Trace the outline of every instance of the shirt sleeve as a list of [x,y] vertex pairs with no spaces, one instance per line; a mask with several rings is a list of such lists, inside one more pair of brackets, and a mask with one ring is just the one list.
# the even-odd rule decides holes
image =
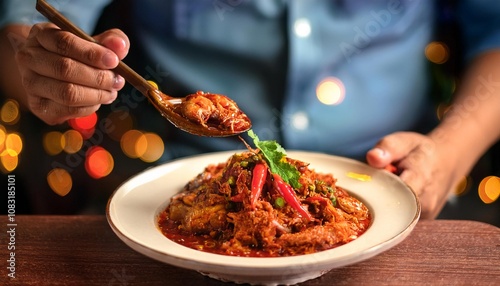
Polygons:
[[[47,2],[67,17],[82,29],[88,33],[92,32],[103,9],[107,5],[112,1],[110,0],[87,0],[83,1],[73,0],[47,0]],[[10,24],[21,24],[32,25],[39,22],[47,21],[36,9],[36,0],[2,0],[0,3],[0,28]]]
[[479,54],[490,50],[500,48],[500,2],[497,0],[465,0],[459,2],[458,11],[458,18],[463,34],[466,61],[470,60]]

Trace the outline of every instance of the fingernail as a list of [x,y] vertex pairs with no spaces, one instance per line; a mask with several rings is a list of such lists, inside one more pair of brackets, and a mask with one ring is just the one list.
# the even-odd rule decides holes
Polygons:
[[102,61],[102,62],[106,67],[110,68],[114,68],[117,64],[118,60],[117,56],[114,53],[108,52],[103,56]]
[[376,152],[379,157],[384,158],[388,156],[386,155],[388,155],[386,151],[380,148],[377,147],[372,150],[372,151]]
[[115,90],[120,90],[124,85],[125,81],[123,77],[119,75],[115,75],[114,82],[112,88]]

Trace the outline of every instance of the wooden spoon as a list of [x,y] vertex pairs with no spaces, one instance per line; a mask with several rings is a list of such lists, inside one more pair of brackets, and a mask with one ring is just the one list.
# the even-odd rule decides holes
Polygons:
[[[239,109],[234,101],[223,95],[199,92],[195,94],[189,95],[184,98],[174,98],[163,93],[124,63],[121,60],[118,65],[113,71],[120,75],[145,96],[146,96],[156,109],[176,127],[192,134],[201,136],[220,137],[236,135],[248,131],[251,127],[251,122],[247,116]],[[91,42],[97,43],[94,39],[70,21],[44,0],[37,0],[36,9],[48,19],[63,30],[70,32],[82,38]]]

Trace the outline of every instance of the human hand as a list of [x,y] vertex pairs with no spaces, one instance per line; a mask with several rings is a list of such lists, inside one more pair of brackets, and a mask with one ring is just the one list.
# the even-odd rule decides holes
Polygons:
[[26,42],[16,53],[16,58],[26,94],[26,101],[31,112],[48,124],[52,125],[62,123],[69,119],[88,115],[96,111],[103,104],[108,104],[116,99],[118,90],[124,87],[125,81],[122,77],[109,70],[116,67],[121,59],[128,53],[129,45],[128,37],[121,31],[117,29],[112,29],[94,37],[101,45],[84,40],[73,34],[62,30],[50,23],[42,23],[34,25],[31,29]]
[[384,137],[376,146],[367,153],[366,157],[369,165],[378,168],[385,168],[391,164],[397,168],[400,178],[412,188],[419,198],[422,209],[421,218],[426,219],[432,219],[437,216],[445,204],[452,187],[456,186],[460,178],[454,170],[455,160],[450,151],[450,146],[444,146],[427,136],[421,134],[410,132],[397,132]]

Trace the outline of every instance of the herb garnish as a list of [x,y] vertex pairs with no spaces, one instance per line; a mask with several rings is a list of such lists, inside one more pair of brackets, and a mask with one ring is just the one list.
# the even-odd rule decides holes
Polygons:
[[252,131],[254,130],[250,130],[246,133],[252,138],[255,145],[262,153],[268,165],[271,172],[277,174],[286,182],[296,189],[300,189],[301,185],[299,182],[300,174],[296,167],[286,161],[286,151],[280,144],[273,140],[260,141],[257,135]]

